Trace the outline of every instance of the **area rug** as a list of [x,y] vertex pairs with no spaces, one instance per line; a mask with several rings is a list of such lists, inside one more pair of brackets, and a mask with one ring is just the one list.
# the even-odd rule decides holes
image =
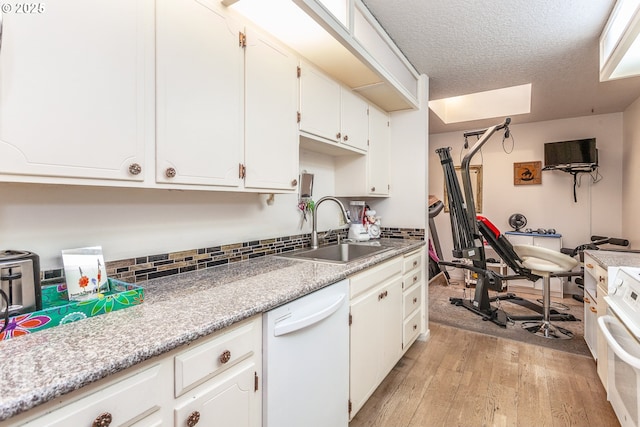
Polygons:
[[[452,281],[447,282],[443,280],[433,280],[429,286],[429,321],[462,329],[550,348],[591,357],[591,354],[584,340],[583,303],[574,299],[568,295],[563,298],[552,298],[552,306],[560,312],[573,314],[579,321],[561,321],[552,323],[574,332],[574,337],[568,340],[552,339],[543,338],[530,333],[523,329],[521,321],[509,321],[506,327],[502,327],[490,321],[484,321],[482,317],[463,307],[450,304],[449,297],[472,299],[475,291],[473,287],[467,288],[463,283]],[[536,314],[521,306],[505,300],[493,305],[509,314]],[[532,302],[536,302],[540,297],[535,295],[523,294],[515,294]],[[499,294],[490,291],[491,298]]]

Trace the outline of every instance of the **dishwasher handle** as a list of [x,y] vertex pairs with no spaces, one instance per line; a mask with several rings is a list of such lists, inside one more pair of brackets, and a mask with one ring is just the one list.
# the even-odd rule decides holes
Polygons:
[[287,322],[282,322],[274,327],[274,336],[282,336],[303,329],[319,322],[332,315],[339,309],[345,298],[345,294],[340,294],[336,301],[325,307],[309,315],[302,318]]
[[618,342],[613,335],[610,327],[613,325],[619,325],[620,328],[624,328],[617,319],[610,315],[604,315],[597,319],[600,328],[607,342],[618,357],[631,366],[637,369],[640,369],[640,359],[626,351]]

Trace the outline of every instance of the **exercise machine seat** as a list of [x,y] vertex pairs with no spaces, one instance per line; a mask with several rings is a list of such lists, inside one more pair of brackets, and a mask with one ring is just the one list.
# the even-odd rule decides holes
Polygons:
[[578,265],[578,261],[574,258],[562,253],[547,248],[529,245],[514,245],[514,250],[522,260],[522,265],[529,269],[535,274],[542,276],[546,274],[569,271]]
[[522,265],[543,278],[543,317],[541,321],[529,322],[524,322],[522,327],[532,333],[545,338],[568,339],[573,338],[573,333],[566,329],[551,324],[550,319],[550,277],[551,273],[557,273],[571,270],[578,265],[578,261],[574,258],[562,253],[546,248],[529,245],[514,245],[513,248],[516,253],[522,260]]

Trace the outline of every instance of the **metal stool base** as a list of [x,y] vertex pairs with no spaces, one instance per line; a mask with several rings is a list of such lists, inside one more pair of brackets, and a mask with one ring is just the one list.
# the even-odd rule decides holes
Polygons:
[[573,338],[574,334],[570,331],[566,329],[552,324],[548,322],[542,321],[536,322],[523,322],[522,327],[524,329],[531,333],[544,338],[555,339],[569,339]]

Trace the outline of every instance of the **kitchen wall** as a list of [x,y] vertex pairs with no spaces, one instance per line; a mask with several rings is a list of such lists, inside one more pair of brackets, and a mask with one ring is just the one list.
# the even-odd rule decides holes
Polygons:
[[390,178],[391,198],[371,200],[370,205],[377,211],[377,215],[382,217],[381,221],[383,226],[388,226],[404,228],[427,228],[427,192],[429,176],[428,158],[430,151],[429,146],[428,123],[428,78],[423,75],[419,81],[419,100],[421,106],[419,110],[400,111],[391,113],[391,135],[392,145],[390,163],[391,174]]
[[640,221],[638,215],[640,211],[640,193],[637,189],[640,182],[640,142],[640,98],[624,111],[624,151],[622,167],[623,173],[622,194],[623,216],[622,221],[625,232],[625,237],[629,239],[633,248],[640,249]]
[[[42,269],[61,268],[60,249],[97,245],[102,245],[106,261],[275,237],[310,232],[310,221],[300,230],[301,215],[297,209],[297,194],[275,195],[273,206],[267,204],[267,195],[258,194],[199,191],[181,191],[49,185],[0,183],[0,249],[28,249],[40,255]],[[300,168],[316,174],[314,195],[318,198],[334,191],[333,159],[327,156],[302,152]],[[330,213],[335,207],[325,204],[319,217],[319,229],[326,229],[337,225],[337,216]]]
[[[526,215],[529,228],[553,228],[563,235],[563,247],[572,247],[588,242],[592,234],[625,238],[632,230],[622,225],[623,141],[623,113],[616,113],[517,125],[510,127],[514,139],[503,140],[503,133],[496,133],[470,163],[482,165],[483,181],[483,215],[490,219],[501,231],[509,231],[508,217],[515,212]],[[556,171],[543,171],[541,185],[513,185],[513,163],[520,162],[544,161],[543,143],[548,142],[596,137],[599,156],[598,182],[594,183],[588,174],[580,175],[576,203],[573,199],[573,177],[567,173]],[[457,166],[465,153],[463,132],[430,134],[429,151],[429,193],[443,200],[444,184],[442,167],[435,150],[440,147],[452,147],[452,158]],[[443,211],[436,217],[436,221],[444,257],[451,260],[452,238],[448,214]],[[471,146],[476,138],[469,138]]]

